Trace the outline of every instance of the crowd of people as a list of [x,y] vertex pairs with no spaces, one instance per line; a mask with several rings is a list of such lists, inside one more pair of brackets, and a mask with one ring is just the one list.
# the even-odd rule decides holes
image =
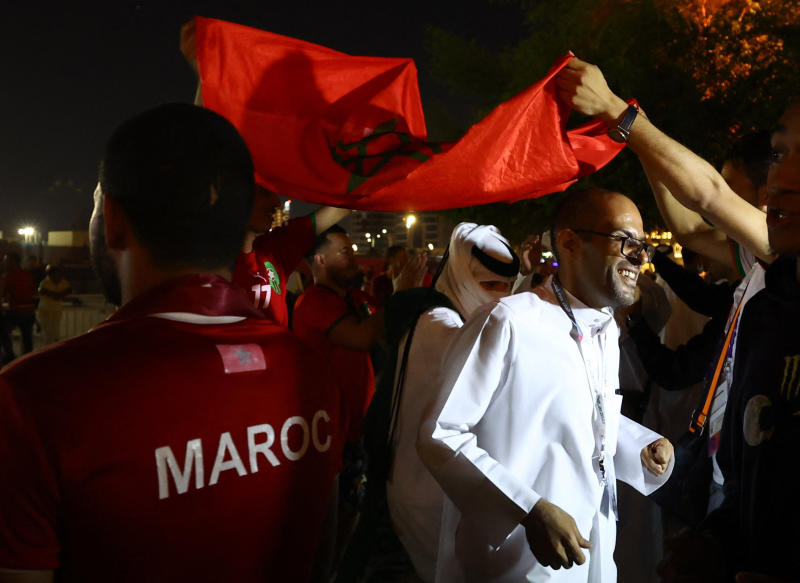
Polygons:
[[18,250],[12,248],[3,253],[2,274],[0,278],[0,300],[7,305],[6,309],[0,309],[0,366],[10,363],[17,357],[11,335],[18,331],[20,338],[22,355],[31,352],[34,346],[34,330],[41,332],[41,345],[45,346],[57,342],[61,336],[61,326],[63,303],[72,291],[71,286],[58,265],[42,266],[35,255],[28,256],[23,267],[22,256]]
[[[228,120],[198,104],[165,104],[121,123],[106,144],[90,221],[91,255],[107,299],[120,308],[92,331],[15,361],[0,373],[0,581],[499,581],[632,582],[631,567],[649,562],[642,539],[614,555],[618,535],[627,529],[628,496],[647,496],[663,508],[668,550],[649,581],[796,581],[800,568],[789,532],[800,518],[792,453],[800,433],[800,343],[794,331],[800,315],[800,104],[789,104],[774,130],[743,139],[719,171],[655,127],[643,110],[615,96],[598,68],[574,57],[557,76],[559,99],[584,114],[598,118],[639,157],[667,226],[687,249],[735,268],[713,283],[673,263],[648,242],[638,207],[620,191],[575,188],[562,199],[547,237],[532,234],[516,251],[495,226],[460,223],[432,278],[426,254],[391,248],[386,271],[368,294],[347,233],[338,224],[350,211],[328,206],[273,228],[279,195],[255,184],[253,162],[245,142]],[[38,287],[12,251],[6,256],[3,358],[13,359],[8,332],[18,326],[27,353],[37,313],[45,337],[55,342],[68,283],[52,265]],[[670,310],[665,293],[642,271],[650,264],[691,309],[708,317],[696,335],[667,346],[659,336]],[[305,260],[314,279],[295,302],[287,301],[289,277]],[[690,394],[691,410],[653,411],[659,394]],[[539,261],[545,238],[555,254],[557,269]]]

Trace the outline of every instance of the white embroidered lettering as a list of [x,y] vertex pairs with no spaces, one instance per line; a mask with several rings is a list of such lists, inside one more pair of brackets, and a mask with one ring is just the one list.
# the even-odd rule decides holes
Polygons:
[[[259,308],[269,305],[272,289],[268,282],[267,284],[257,284],[252,286],[251,289],[255,294],[254,301],[254,307]],[[264,292],[263,299],[262,298],[262,292]]]
[[178,494],[184,494],[188,489],[193,465],[195,472],[195,489],[203,488],[204,471],[201,439],[194,439],[187,442],[183,471],[180,470],[174,454],[169,446],[160,447],[155,450],[159,490],[159,499],[169,498],[169,487],[167,473],[167,466],[175,483],[175,487]]
[[[296,461],[302,458],[305,454],[308,448],[310,438],[308,422],[300,416],[293,416],[286,420],[281,430],[281,447],[284,454],[290,461]],[[289,430],[294,424],[301,428],[303,434],[302,445],[297,451],[293,451],[290,447],[288,441],[288,436]]]
[[[239,476],[246,475],[246,471],[233,442],[231,438],[230,432],[225,432],[220,436],[220,440],[215,461],[209,481],[209,486],[216,484],[221,472],[235,468]],[[226,452],[230,454],[231,459],[227,461],[223,461],[226,455]]]
[[[247,432],[250,472],[255,474],[258,470],[257,454],[262,453],[273,467],[280,465],[280,461],[270,449],[274,442],[275,438],[275,434],[271,425],[267,424],[260,424],[262,425],[251,426],[247,428]],[[260,433],[266,434],[266,442],[256,444],[255,436]]]
[[[229,431],[220,434],[216,456],[208,482],[204,482],[204,461],[201,439],[192,439],[187,442],[182,469],[169,445],[155,449],[159,499],[166,499],[170,497],[170,474],[177,494],[183,494],[188,492],[193,473],[195,489],[216,485],[222,472],[235,469],[239,477],[249,475]],[[303,416],[291,416],[283,423],[280,433],[280,448],[285,458],[291,461],[297,461],[304,457],[312,443],[315,451],[322,453],[331,450],[333,435],[330,425],[321,428],[321,423],[330,424],[332,420],[326,410],[319,409],[313,416],[310,424]],[[258,455],[264,455],[272,468],[281,465],[282,461],[271,448],[276,444],[276,432],[271,424],[258,424],[246,428],[249,465],[251,474],[259,472]],[[264,434],[263,441],[256,441],[259,434]]]
[[320,410],[315,413],[311,424],[312,432],[312,441],[315,448],[320,452],[325,452],[331,447],[331,436],[329,432],[324,443],[319,442],[319,423],[320,419],[324,420],[326,423],[330,421],[330,417],[325,410]]

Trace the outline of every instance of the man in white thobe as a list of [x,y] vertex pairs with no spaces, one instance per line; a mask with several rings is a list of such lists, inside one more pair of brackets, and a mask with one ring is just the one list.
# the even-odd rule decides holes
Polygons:
[[[420,316],[415,329],[406,368],[393,442],[395,452],[390,478],[386,483],[387,502],[394,529],[407,552],[418,577],[426,583],[435,581],[437,554],[444,494],[418,456],[416,450],[417,435],[427,410],[443,400],[439,393],[441,382],[439,373],[446,348],[463,323],[462,317],[468,317],[483,304],[507,296],[519,270],[519,259],[496,227],[465,222],[456,226],[450,240],[448,258],[435,289],[447,296],[455,309],[443,306],[434,307]],[[402,360],[408,333],[398,347],[398,361]]]
[[449,372],[442,389],[451,393],[440,412],[421,428],[418,452],[448,496],[443,513],[437,572],[437,581],[524,581],[605,582],[617,580],[613,556],[616,534],[616,479],[620,479],[647,495],[666,481],[672,469],[672,446],[666,439],[620,415],[618,330],[612,310],[633,303],[639,268],[652,250],[643,240],[642,219],[634,203],[620,194],[596,189],[575,192],[562,204],[556,216],[554,236],[560,260],[559,274],[532,292],[515,295],[478,309],[463,327],[446,355]]

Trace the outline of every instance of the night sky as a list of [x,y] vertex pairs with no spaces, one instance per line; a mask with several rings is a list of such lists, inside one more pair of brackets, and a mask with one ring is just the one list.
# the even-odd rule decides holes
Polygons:
[[440,98],[446,92],[426,70],[425,27],[434,23],[495,45],[507,42],[511,30],[520,26],[517,8],[500,3],[434,1],[374,2],[320,2],[145,0],[53,2],[4,2],[0,14],[2,29],[0,36],[0,111],[3,119],[0,146],[0,230],[7,234],[28,223],[41,230],[86,229],[91,208],[91,196],[104,144],[113,129],[126,118],[161,103],[192,100],[197,80],[178,50],[180,25],[196,14],[233,21],[321,44],[351,54],[414,58],[418,65],[423,103],[433,94]]

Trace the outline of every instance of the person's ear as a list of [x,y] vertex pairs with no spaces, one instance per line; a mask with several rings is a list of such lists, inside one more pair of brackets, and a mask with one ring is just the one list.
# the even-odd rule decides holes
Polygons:
[[315,254],[313,258],[313,262],[314,266],[319,267],[324,267],[326,262],[324,254],[318,253],[316,254]]
[[577,255],[580,251],[582,245],[582,241],[578,235],[572,229],[562,229],[557,233],[556,242],[561,260],[568,255],[573,256]]
[[129,234],[129,224],[119,203],[108,196],[104,196],[103,207],[104,223],[106,243],[110,250],[121,250],[127,247]]

